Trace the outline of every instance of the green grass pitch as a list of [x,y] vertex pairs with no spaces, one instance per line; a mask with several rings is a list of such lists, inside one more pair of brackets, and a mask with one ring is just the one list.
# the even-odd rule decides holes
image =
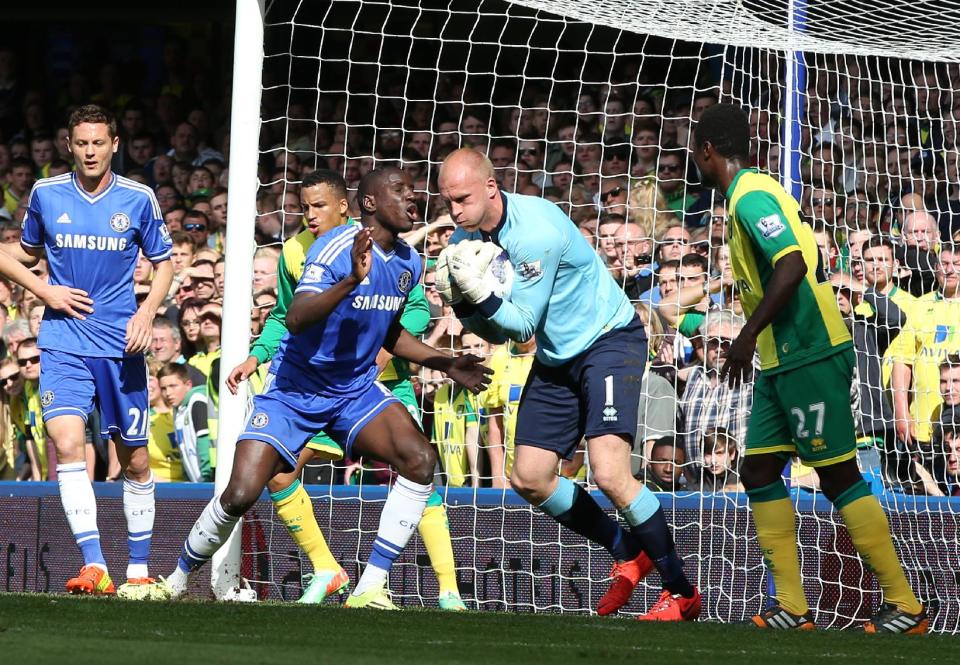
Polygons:
[[958,640],[947,636],[870,636],[858,631],[818,631],[814,633],[762,633],[745,627],[712,623],[680,624],[643,624],[624,618],[470,612],[456,615],[432,610],[390,612],[266,603],[247,605],[192,601],[177,603],[136,603],[107,598],[76,598],[62,595],[0,594],[0,662],[11,665],[30,665],[96,663],[100,665],[138,665],[150,663],[209,664],[375,663],[379,664],[496,663],[503,665],[585,663],[657,663],[709,665],[715,663],[782,665],[789,663],[956,663]]

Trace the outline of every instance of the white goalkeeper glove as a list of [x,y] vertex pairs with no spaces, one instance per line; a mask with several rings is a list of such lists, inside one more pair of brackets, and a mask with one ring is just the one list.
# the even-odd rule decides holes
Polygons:
[[460,245],[451,245],[442,250],[439,255],[435,270],[436,288],[442,301],[448,305],[453,306],[462,301],[462,295],[460,289],[450,278],[449,265],[449,259],[455,253]]
[[485,278],[485,274],[491,262],[502,250],[492,243],[485,243],[478,241],[471,241],[467,243],[459,243],[464,246],[447,259],[451,282],[458,286],[463,297],[471,303],[476,304],[485,300],[492,294],[492,287]]

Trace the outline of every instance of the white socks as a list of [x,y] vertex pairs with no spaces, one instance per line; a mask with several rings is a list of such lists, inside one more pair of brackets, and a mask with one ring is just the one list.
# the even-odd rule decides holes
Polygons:
[[100,537],[97,525],[97,506],[92,484],[87,474],[86,463],[82,461],[57,465],[58,481],[62,505],[75,540],[82,553],[85,565],[97,565],[106,569],[106,563],[103,557],[100,544]]
[[186,592],[190,575],[211,558],[230,536],[239,519],[226,514],[223,509],[218,495],[209,502],[192,528],[185,541],[176,569],[166,578],[175,598]]
[[152,472],[147,481],[141,483],[130,479],[124,474],[123,479],[123,508],[127,523],[129,559],[126,575],[128,579],[144,578],[148,577],[148,562],[155,516],[155,486]]
[[186,573],[192,572],[208,561],[230,536],[239,519],[225,513],[220,503],[220,497],[216,496],[206,506],[188,535],[178,562],[178,569]]
[[417,528],[428,500],[433,491],[433,483],[424,485],[399,477],[389,493],[382,511],[377,536],[366,567],[352,594],[358,596],[376,587],[383,586],[390,568]]

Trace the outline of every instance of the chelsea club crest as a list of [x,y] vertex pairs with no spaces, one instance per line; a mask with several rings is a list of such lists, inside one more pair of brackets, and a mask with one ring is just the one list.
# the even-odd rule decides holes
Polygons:
[[267,414],[262,412],[256,413],[251,420],[252,427],[257,428],[262,428],[266,426],[269,422],[269,418]]
[[46,407],[50,406],[53,402],[55,397],[54,392],[48,390],[43,393],[40,401],[42,407]]
[[399,289],[402,293],[407,293],[410,288],[412,280],[412,274],[409,270],[405,270],[399,275],[397,284]]
[[118,233],[122,233],[129,229],[130,225],[130,219],[125,213],[119,212],[111,216],[110,221],[110,225],[113,230]]

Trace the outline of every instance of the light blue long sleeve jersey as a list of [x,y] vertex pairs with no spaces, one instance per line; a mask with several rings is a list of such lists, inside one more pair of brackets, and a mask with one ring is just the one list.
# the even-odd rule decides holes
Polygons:
[[458,228],[451,238],[451,244],[470,239],[491,241],[504,249],[515,270],[510,295],[502,299],[494,295],[475,306],[461,304],[455,309],[466,327],[492,343],[503,343],[507,338],[522,342],[536,334],[538,360],[549,366],[561,365],[588,349],[599,337],[611,330],[626,326],[636,314],[624,292],[611,277],[599,255],[586,241],[575,225],[554,203],[538,197],[501,193],[504,205],[504,213],[497,227],[489,234],[478,231],[468,232]]

